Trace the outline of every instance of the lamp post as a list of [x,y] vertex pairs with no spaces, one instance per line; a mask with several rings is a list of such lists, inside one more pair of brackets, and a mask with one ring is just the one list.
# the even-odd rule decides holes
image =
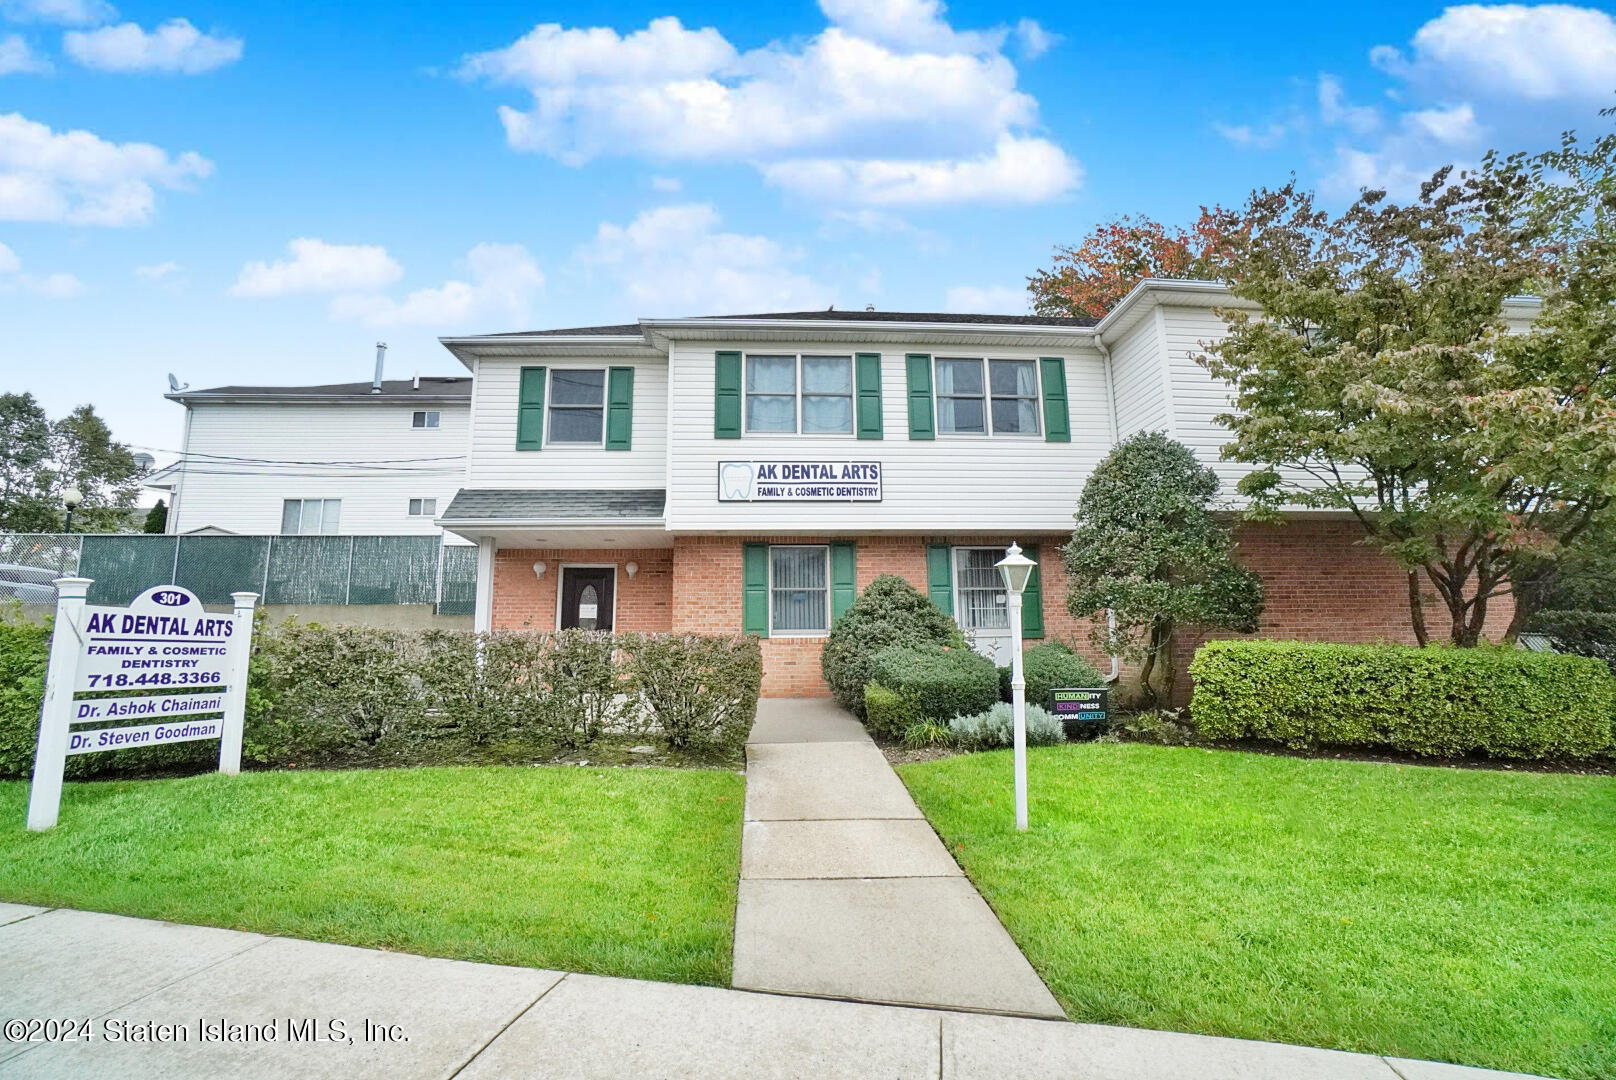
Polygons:
[[82,504],[83,494],[75,487],[70,487],[62,493],[62,500],[66,511],[64,532],[70,534],[73,514],[76,509]]
[[1007,604],[1012,652],[1012,675],[1011,679],[1014,732],[1014,768],[1016,823],[1017,831],[1027,831],[1028,825],[1027,776],[1026,771],[1026,718],[1025,683],[1022,650],[1022,597],[1036,563],[1025,557],[1019,545],[1012,541],[1003,559],[996,564],[1008,592]]

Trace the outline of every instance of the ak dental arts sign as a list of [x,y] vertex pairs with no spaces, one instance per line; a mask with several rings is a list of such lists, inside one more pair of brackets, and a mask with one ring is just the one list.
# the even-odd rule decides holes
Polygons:
[[211,739],[220,739],[219,772],[239,773],[255,593],[233,593],[234,607],[229,614],[209,613],[193,592],[165,585],[141,593],[127,608],[86,605],[90,579],[63,578],[56,581],[58,597],[28,810],[27,828],[41,831],[57,824],[66,756]]
[[719,502],[879,502],[882,498],[882,468],[879,462],[761,460],[720,462],[718,472]]

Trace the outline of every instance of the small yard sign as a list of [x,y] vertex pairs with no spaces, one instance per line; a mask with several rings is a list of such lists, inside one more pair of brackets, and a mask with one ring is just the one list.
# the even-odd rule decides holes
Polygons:
[[[58,598],[28,811],[28,827],[37,831],[56,825],[66,756],[209,739],[220,739],[219,772],[239,773],[253,613],[258,595],[248,592],[232,594],[235,608],[228,614],[208,613],[194,594],[180,587],[160,586],[142,593],[126,608],[86,605],[88,578],[63,578],[56,581]],[[121,692],[116,697],[78,698],[79,694]],[[151,722],[132,726],[117,722],[137,718]]]
[[1108,721],[1108,688],[1057,688],[1050,692],[1050,713],[1061,721],[1068,737],[1103,733]]

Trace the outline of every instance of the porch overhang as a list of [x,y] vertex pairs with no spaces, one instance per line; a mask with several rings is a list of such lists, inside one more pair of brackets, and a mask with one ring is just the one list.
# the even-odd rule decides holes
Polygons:
[[671,548],[672,536],[666,531],[664,513],[667,492],[662,489],[461,489],[437,521],[442,528],[473,543],[491,541],[495,549],[616,548]]

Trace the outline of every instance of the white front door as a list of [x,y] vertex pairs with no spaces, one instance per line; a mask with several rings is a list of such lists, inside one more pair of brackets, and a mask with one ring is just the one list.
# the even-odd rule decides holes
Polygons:
[[954,601],[956,619],[976,651],[990,658],[999,666],[1008,666],[1012,659],[1007,606],[1008,595],[996,564],[1003,556],[1003,548],[958,547],[953,549]]

